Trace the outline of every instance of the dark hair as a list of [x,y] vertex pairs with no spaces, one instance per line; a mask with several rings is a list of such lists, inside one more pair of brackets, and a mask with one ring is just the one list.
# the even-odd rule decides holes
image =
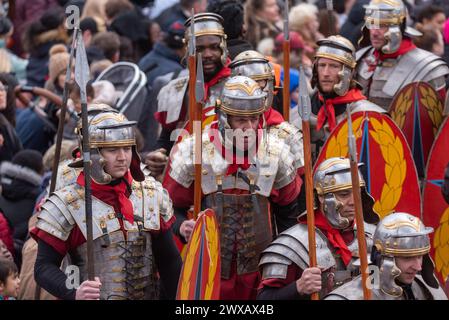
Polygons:
[[64,23],[65,18],[65,14],[62,8],[54,7],[44,12],[40,19],[33,22],[27,27],[23,35],[22,40],[25,51],[30,51],[34,48],[39,44],[38,36],[45,32],[56,29]]
[[423,23],[423,20],[426,19],[431,20],[436,14],[441,13],[445,14],[445,12],[443,8],[439,6],[433,5],[432,4],[422,8],[417,14],[417,22]]
[[97,33],[98,33],[98,29],[97,22],[91,17],[86,17],[80,21],[80,28],[83,32],[89,30],[93,36],[94,35]]
[[[68,87],[69,92],[71,97],[80,97],[80,89],[79,85],[76,82],[72,81],[74,82],[69,82]],[[90,80],[86,85],[86,96],[93,99],[95,97],[95,93],[92,84],[93,80]]]
[[0,16],[0,35],[4,35],[11,31],[11,29],[13,26],[13,25],[9,18],[2,16]]
[[224,21],[223,26],[225,32],[228,40],[237,39],[242,36],[243,32],[244,18],[244,10],[243,6],[240,1],[234,0],[217,0],[209,4],[207,8],[207,12],[216,13],[223,17]]
[[431,52],[433,51],[433,45],[438,42],[438,32],[440,31],[433,29],[435,28],[427,28],[419,26],[418,25],[418,30],[424,34],[420,37],[414,38],[413,41],[417,47],[418,47],[424,50]]
[[120,14],[126,11],[134,10],[134,6],[130,1],[126,0],[108,0],[105,5],[105,13],[108,18],[112,20],[113,19]]
[[13,261],[2,258],[0,258],[0,283],[4,284],[5,286],[8,276],[9,276],[18,272],[18,271],[17,267]]
[[105,32],[99,32],[92,38],[91,45],[96,47],[100,49],[103,53],[106,58],[112,61],[114,56],[120,49],[120,39],[118,35],[114,32],[107,31]]
[[5,117],[11,124],[14,128],[16,124],[16,103],[15,88],[18,84],[17,79],[13,75],[6,73],[0,73],[0,81],[3,85],[8,86],[6,104],[6,108],[1,112]]

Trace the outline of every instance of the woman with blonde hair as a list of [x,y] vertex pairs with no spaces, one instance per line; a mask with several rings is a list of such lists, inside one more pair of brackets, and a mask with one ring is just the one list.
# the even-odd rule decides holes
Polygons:
[[316,41],[324,37],[319,32],[318,10],[315,5],[303,3],[295,6],[290,10],[289,17],[289,25],[290,31],[298,32],[302,37],[307,47],[313,48],[317,48]]

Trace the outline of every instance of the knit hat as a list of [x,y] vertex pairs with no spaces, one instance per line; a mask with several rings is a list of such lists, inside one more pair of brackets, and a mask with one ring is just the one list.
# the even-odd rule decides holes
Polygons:
[[15,155],[12,160],[12,163],[20,166],[28,168],[40,174],[43,172],[43,158],[40,152],[30,149],[24,149],[15,154]]
[[48,65],[49,73],[49,77],[48,82],[53,84],[59,75],[63,72],[65,72],[69,63],[70,56],[65,45],[61,44],[57,44],[52,46],[49,52],[49,67]]

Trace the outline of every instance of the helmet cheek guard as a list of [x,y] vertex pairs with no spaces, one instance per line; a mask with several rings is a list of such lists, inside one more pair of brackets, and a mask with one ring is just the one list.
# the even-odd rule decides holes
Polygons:
[[329,193],[324,195],[324,204],[323,202],[324,209],[324,213],[327,219],[331,226],[337,229],[345,229],[349,227],[350,223],[349,219],[342,217],[339,212],[342,207],[342,203],[338,201],[333,193]]
[[391,54],[399,50],[402,40],[403,36],[399,26],[390,26],[387,32],[384,36],[387,42],[387,44],[386,45],[382,47],[382,52],[386,54]]

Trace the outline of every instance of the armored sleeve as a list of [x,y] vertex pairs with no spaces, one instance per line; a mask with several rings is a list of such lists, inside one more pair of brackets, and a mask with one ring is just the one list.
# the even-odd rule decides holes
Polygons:
[[188,137],[179,143],[175,146],[176,150],[172,154],[169,172],[170,177],[185,188],[189,188],[192,183],[194,179],[193,147],[194,140],[193,137]]
[[282,143],[282,140],[278,140],[280,141],[279,155],[278,153],[279,159],[279,164],[278,169],[273,187],[276,189],[280,189],[286,186],[295,180],[297,172],[297,168],[295,168],[295,159],[293,154],[291,153],[290,148],[286,143]]
[[63,241],[67,241],[72,230],[75,224],[75,221],[68,209],[64,201],[61,197],[62,195],[58,192],[53,193],[41,207],[41,211],[38,216],[38,220],[36,224],[37,228],[44,231],[53,236]]

